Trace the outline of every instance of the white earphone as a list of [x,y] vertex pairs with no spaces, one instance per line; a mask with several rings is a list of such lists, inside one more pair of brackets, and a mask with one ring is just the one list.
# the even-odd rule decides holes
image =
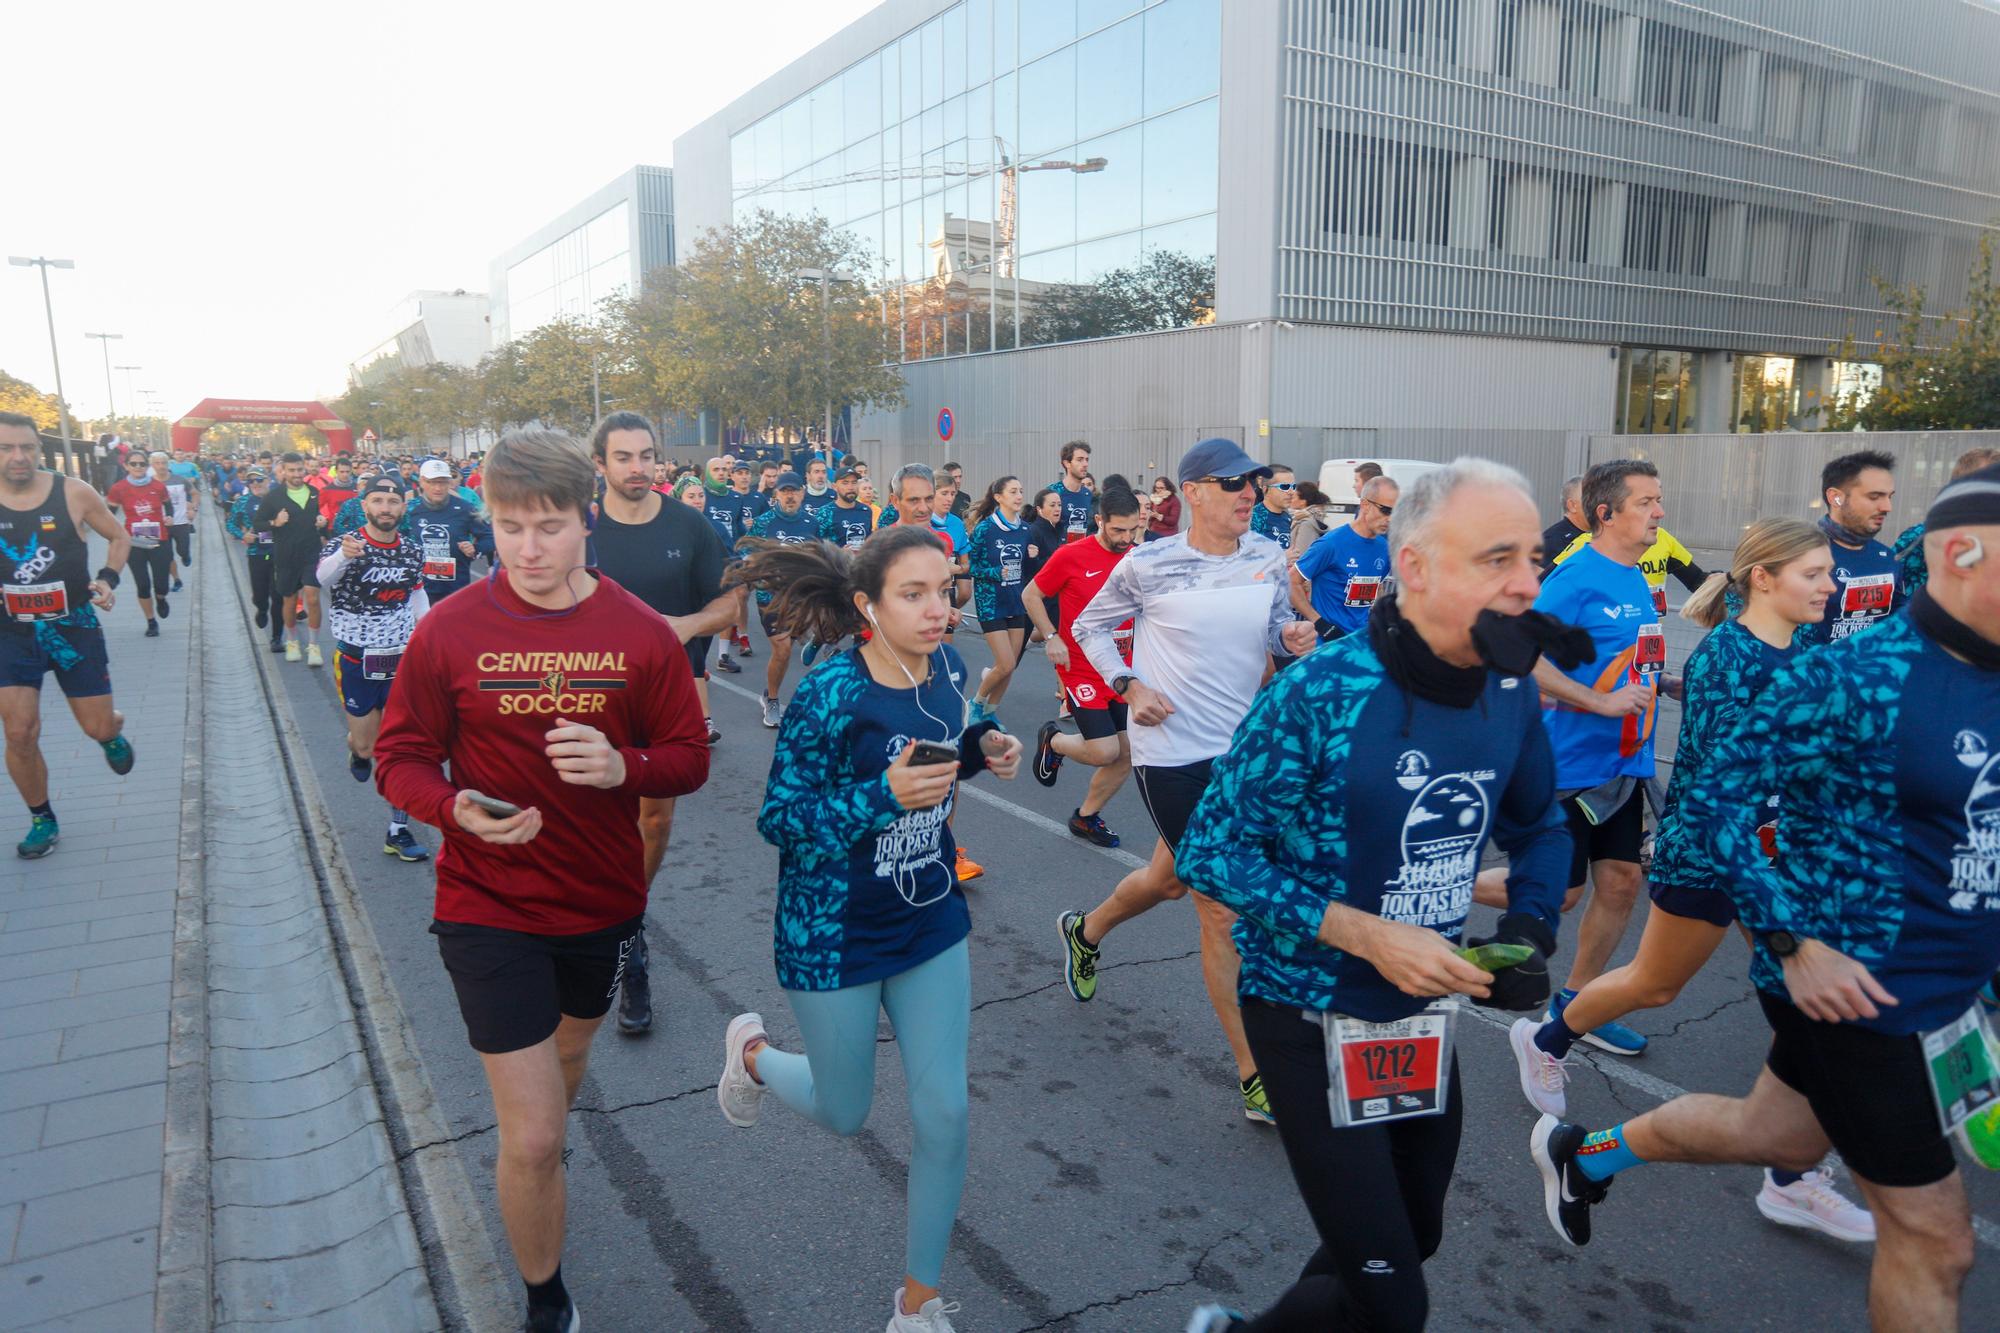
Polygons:
[[1957,568],[1970,568],[1980,563],[1984,557],[1983,546],[1978,536],[1969,536],[1970,546],[1955,556],[1953,562]]

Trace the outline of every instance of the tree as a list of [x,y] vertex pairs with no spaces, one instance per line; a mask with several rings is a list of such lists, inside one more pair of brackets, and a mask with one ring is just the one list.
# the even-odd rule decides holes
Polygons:
[[1090,284],[1060,284],[1037,296],[1023,314],[1022,343],[1051,343],[1172,329],[1213,321],[1215,259],[1162,250],[1153,252],[1140,264],[1109,271]]
[[799,434],[821,419],[826,406],[895,407],[904,402],[901,370],[883,361],[884,331],[880,298],[860,281],[829,283],[824,312],[818,282],[797,276],[804,269],[866,273],[870,258],[857,238],[833,230],[823,217],[792,218],[761,211],[741,222],[702,234],[683,265],[649,274],[643,294],[608,301],[604,311],[620,398],[661,411],[717,410],[724,419],[778,425]]
[[[1875,330],[1876,357],[1882,365],[1882,383],[1872,391],[1852,391],[1828,402],[1824,414],[1825,430],[1950,430],[2000,427],[2000,288],[1995,287],[1995,234],[1984,234],[1969,276],[1967,308],[1942,317],[1947,340],[1937,345],[1933,328],[1939,316],[1925,314],[1926,292],[1920,287],[1897,289],[1877,278],[1876,285],[1896,327],[1888,338]],[[1834,354],[1841,360],[1856,360],[1855,339],[1850,335]]]
[[[26,381],[0,371],[0,410],[24,414],[34,419],[39,430],[52,435],[59,431],[61,422],[58,401],[54,394],[44,394]],[[71,420],[74,425],[75,418],[72,412]]]

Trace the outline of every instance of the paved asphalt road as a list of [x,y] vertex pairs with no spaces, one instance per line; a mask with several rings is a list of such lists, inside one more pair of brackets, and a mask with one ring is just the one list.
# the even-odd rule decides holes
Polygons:
[[[956,832],[988,872],[971,890],[975,951],[970,1180],[943,1282],[962,1332],[1179,1330],[1193,1304],[1212,1298],[1256,1310],[1285,1286],[1316,1244],[1273,1132],[1242,1120],[1231,1065],[1200,985],[1192,908],[1171,903],[1121,929],[1108,944],[1098,999],[1080,1007],[1062,989],[1055,921],[1060,910],[1094,904],[1127,866],[1060,830],[1085,781],[1072,765],[1052,792],[1028,778],[973,786],[1004,801],[961,801]],[[743,1009],[761,1010],[781,1046],[797,1037],[770,960],[776,855],[752,827],[774,743],[744,692],[714,690],[721,731],[707,788],[684,801],[649,916],[657,1026],[648,1038],[622,1039],[607,1021],[573,1118],[566,1279],[593,1330],[877,1330],[900,1277],[908,1122],[898,1061],[884,1049],[875,1113],[861,1135],[841,1141],[771,1102],[754,1130],[729,1128],[713,1100],[725,1021]],[[1548,1229],[1526,1143],[1534,1117],[1519,1094],[1501,1027],[1473,1021],[1462,1028],[1467,1122],[1441,1252],[1427,1265],[1435,1329],[1862,1329],[1869,1250],[1771,1226],[1752,1207],[1759,1173],[1749,1168],[1657,1167],[1623,1176],[1596,1218],[1597,1240],[1581,1252],[1563,1247]],[[487,1093],[430,936],[431,872],[381,854],[382,801],[348,776],[332,674],[293,665],[281,675],[387,961],[509,1274],[492,1187],[494,1144]],[[1678,1004],[1635,1021],[1656,1042],[1620,1082],[1581,1059],[1570,1093],[1573,1115],[1598,1126],[1656,1105],[1661,1083],[1733,1093],[1750,1086],[1768,1039],[1745,979],[1746,951],[1734,936]],[[1034,653],[1001,710],[1010,729],[1029,738],[1052,706],[1053,672]],[[1131,853],[1150,850],[1151,830],[1129,785],[1105,812]],[[2000,1256],[1983,1244],[1967,1310],[2000,1303]],[[1974,1212],[2000,1222],[2000,1183],[1972,1169]],[[719,681],[761,687],[762,643],[749,672]],[[989,659],[976,640],[960,646],[974,670]]]

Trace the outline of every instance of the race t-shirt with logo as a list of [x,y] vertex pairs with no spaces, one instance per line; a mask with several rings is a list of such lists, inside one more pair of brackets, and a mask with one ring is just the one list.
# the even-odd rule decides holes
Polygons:
[[736,541],[747,534],[747,527],[742,521],[743,509],[742,498],[733,491],[706,489],[703,511],[733,554]]
[[[1665,667],[1665,641],[1646,581],[1638,567],[1618,564],[1589,545],[1561,565],[1542,585],[1534,608],[1589,633],[1597,657],[1563,673],[1574,682],[1605,695],[1634,683],[1658,683]],[[1543,713],[1555,756],[1558,789],[1565,791],[1588,790],[1625,775],[1647,781],[1655,776],[1654,734],[1658,708],[1657,696],[1642,712],[1613,719],[1546,700]]]
[[189,493],[192,483],[185,478],[177,476],[170,471],[168,477],[160,480],[168,498],[168,521],[171,526],[185,526],[191,524]]
[[873,531],[873,515],[867,506],[857,503],[851,506],[843,506],[837,502],[821,508],[816,514],[819,537],[845,549],[857,549]]
[[39,625],[56,624],[73,627],[91,627],[99,623],[90,604],[88,550],[70,515],[63,477],[53,473],[49,495],[37,506],[18,510],[0,504],[0,630],[15,634],[33,634]]
[[948,644],[930,656],[930,674],[915,688],[885,686],[874,679],[859,649],[835,655],[805,676],[786,711],[776,744],[757,830],[780,851],[780,870],[774,936],[779,985],[787,989],[823,991],[857,985],[906,971],[954,946],[969,934],[969,912],[955,872],[956,847],[950,823],[956,788],[938,807],[905,811],[890,792],[885,771],[913,740],[947,744],[961,753],[960,780],[984,767],[977,742],[992,723],[964,729],[965,699],[970,692],[964,664]]
[[149,549],[157,547],[164,538],[169,520],[170,497],[166,485],[154,477],[136,486],[128,477],[116,481],[106,494],[107,503],[117,508],[135,547]]
[[[1654,542],[1642,555],[1638,563],[1651,591],[1656,613],[1664,617],[1668,610],[1665,582],[1670,573],[1690,591],[1697,589],[1707,576],[1684,545],[1665,529],[1660,528]],[[1553,556],[1553,564],[1558,566],[1591,543],[1593,534],[1573,529],[1573,534]],[[1555,528],[1544,533],[1546,555],[1548,538]]]
[[[412,597],[424,587],[423,558],[419,544],[399,531],[390,542],[380,542],[370,530],[361,532],[362,550],[358,556],[345,557],[342,537],[327,542],[320,554],[319,575],[327,602],[329,631],[341,650],[398,649],[407,643],[418,621],[418,605]],[[361,650],[348,655],[361,657]]]
[[802,506],[807,512],[817,516],[819,511],[834,504],[838,498],[830,486],[816,493],[808,487],[803,494]]
[[982,625],[991,620],[1006,619],[1023,615],[1021,597],[1027,541],[1025,524],[1009,521],[997,510],[973,528],[968,545],[969,571],[974,580],[975,612]]
[[1261,502],[1252,509],[1250,530],[1278,542],[1280,546],[1289,549],[1293,519],[1291,510],[1275,512]]
[[[803,545],[818,540],[819,534],[816,519],[802,508],[788,516],[779,505],[773,504],[752,525],[751,533],[753,537],[774,541],[788,545]],[[768,606],[776,594],[760,587],[755,594],[758,606]]]
[[319,509],[326,522],[326,530],[332,533],[343,507],[351,500],[357,498],[358,491],[352,483],[342,486],[330,481],[319,490]]
[[[2000,671],[1982,669],[1951,655],[1920,629],[1907,608],[1878,629],[1800,654],[1771,683],[1753,711],[1706,762],[1683,802],[1690,832],[1758,942],[1750,976],[1765,993],[1788,999],[1783,972],[1761,938],[1774,929],[1814,939],[1863,964],[1898,1002],[1857,1025],[1896,1035],[1932,1030],[1962,1015],[2000,966]],[[1781,796],[1783,857],[1771,864],[1758,831],[1759,812],[1741,793],[1766,790]]]
[[245,543],[246,558],[268,560],[272,554],[273,534],[268,530],[258,530],[255,525],[256,510],[262,498],[246,489],[232,503],[225,520],[226,530],[234,540]]
[[1386,536],[1368,539],[1355,531],[1350,523],[1329,529],[1299,559],[1296,567],[1301,577],[1308,580],[1311,603],[1315,611],[1347,635],[1361,629],[1377,599],[1389,583],[1390,558]]
[[1331,903],[1428,930],[1460,944],[1483,852],[1490,840],[1508,853],[1510,908],[1557,926],[1570,845],[1554,795],[1553,763],[1531,679],[1489,673],[1480,696],[1459,708],[1407,692],[1391,681],[1365,632],[1316,651],[1278,674],[1258,698],[1192,816],[1176,859],[1179,876],[1239,914],[1232,934],[1241,956],[1240,993],[1282,1004],[1385,1022],[1412,1015],[1430,1003],[1392,986],[1366,959],[1320,944],[1316,932]]
[[1820,645],[1838,641],[1873,626],[1890,616],[1901,601],[1899,562],[1889,547],[1870,538],[1858,549],[1845,543],[1851,536],[1823,519],[1820,525],[1827,533],[1834,564],[1831,576],[1835,586],[1822,621],[1802,628],[1805,643]]
[[1065,481],[1058,481],[1054,488],[1062,503],[1062,516],[1058,524],[1066,542],[1074,542],[1092,532],[1092,520],[1095,508],[1095,494],[1088,488],[1069,489]]
[[[1113,554],[1094,538],[1090,542],[1066,544],[1053,553],[1032,580],[1043,596],[1057,599],[1059,635],[1068,652],[1068,665],[1056,668],[1059,681],[1076,707],[1102,710],[1113,700],[1121,702],[1077,642],[1071,630],[1079,614],[1090,603],[1115,568],[1131,553],[1131,547]],[[1111,631],[1123,664],[1131,665],[1133,621],[1128,619]]]
[[469,582],[472,557],[464,554],[460,543],[471,543],[476,553],[492,554],[491,528],[471,505],[453,493],[439,507],[419,497],[408,504],[404,526],[416,539],[423,558],[426,590],[435,602]]

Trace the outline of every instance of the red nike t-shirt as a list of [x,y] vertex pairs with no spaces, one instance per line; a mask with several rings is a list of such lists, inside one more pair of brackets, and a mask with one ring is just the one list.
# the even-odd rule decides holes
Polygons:
[[[1071,634],[1074,621],[1102,587],[1111,572],[1130,551],[1111,552],[1093,535],[1087,540],[1069,542],[1057,550],[1031,581],[1044,594],[1058,599],[1058,630],[1069,653],[1070,666],[1057,669],[1059,679],[1076,707],[1103,709],[1112,701],[1123,702],[1122,696],[1114,695]],[[1131,664],[1133,622],[1128,620],[1113,632],[1124,660]]]
[[115,482],[106,494],[107,502],[118,508],[128,533],[141,538],[150,538],[156,543],[164,536],[169,516],[169,497],[164,483],[154,478],[136,487],[127,477]]

